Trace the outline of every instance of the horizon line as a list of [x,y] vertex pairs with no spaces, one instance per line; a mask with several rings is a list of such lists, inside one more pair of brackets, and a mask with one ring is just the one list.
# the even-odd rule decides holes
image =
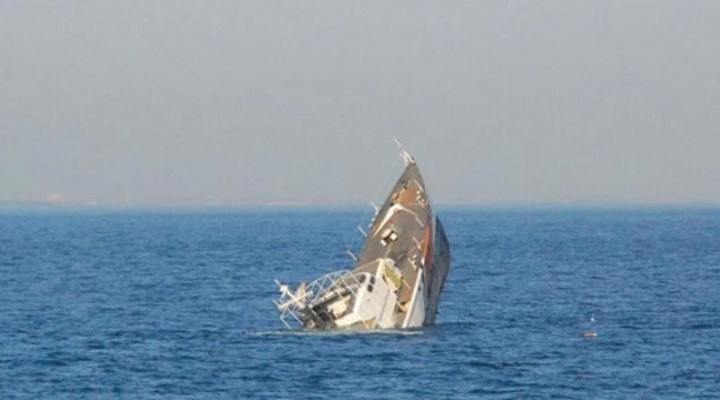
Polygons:
[[[257,208],[278,209],[326,207],[339,208],[370,207],[368,202],[307,202],[281,201],[259,202],[185,202],[181,201],[121,203],[117,202],[78,202],[18,201],[0,200],[0,208],[16,208],[81,209],[221,209],[242,209]],[[720,207],[720,202],[706,201],[561,201],[550,202],[544,201],[469,202],[444,201],[436,201],[432,204],[437,207],[468,208],[536,208],[540,209],[553,208],[705,208],[715,208]]]

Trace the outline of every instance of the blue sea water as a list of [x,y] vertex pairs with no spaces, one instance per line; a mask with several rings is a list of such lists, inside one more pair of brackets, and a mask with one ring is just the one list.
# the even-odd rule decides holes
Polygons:
[[[159,210],[27,209],[0,209],[0,399],[142,399],[337,398],[394,399],[439,398],[528,399],[720,399],[720,209],[538,209],[534,210],[449,208],[439,210],[452,246],[452,263],[436,326],[403,332],[371,333],[308,333],[285,331],[270,300],[277,294],[273,279],[295,282],[351,265],[345,250],[361,245],[355,225],[368,223],[369,213],[354,209]],[[597,338],[581,337],[584,330],[595,330]]]

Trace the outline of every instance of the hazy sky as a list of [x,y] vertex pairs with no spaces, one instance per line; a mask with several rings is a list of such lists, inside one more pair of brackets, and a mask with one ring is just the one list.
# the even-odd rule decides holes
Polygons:
[[95,1],[56,1],[0,0],[0,201],[63,200],[73,202],[123,203],[126,194],[136,203],[362,202],[382,199],[403,168],[391,138],[397,136],[416,157],[435,201],[473,203],[663,202],[720,202],[720,2],[716,1],[331,1]]

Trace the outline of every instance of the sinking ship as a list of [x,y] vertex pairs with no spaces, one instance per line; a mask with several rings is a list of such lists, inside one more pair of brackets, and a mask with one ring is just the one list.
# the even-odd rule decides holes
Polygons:
[[396,329],[414,328],[433,324],[437,314],[439,300],[449,270],[450,256],[449,243],[440,220],[433,214],[429,198],[419,169],[413,157],[398,143],[405,166],[404,170],[382,206],[376,209],[375,215],[366,230],[361,228],[365,241],[352,269],[330,272],[309,283],[303,282],[294,290],[276,280],[281,295],[274,302],[280,313],[280,319],[287,327],[314,330],[346,329],[351,330]]

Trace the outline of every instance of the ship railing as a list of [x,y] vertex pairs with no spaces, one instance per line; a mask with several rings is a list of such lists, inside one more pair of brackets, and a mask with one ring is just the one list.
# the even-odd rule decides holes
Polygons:
[[353,270],[340,270],[323,275],[307,285],[300,284],[294,293],[285,286],[276,281],[281,291],[280,297],[273,301],[280,312],[280,320],[290,329],[303,327],[304,323],[314,312],[311,307],[324,299],[328,299],[335,295],[339,297],[351,295],[352,299],[351,303],[354,304],[357,294],[364,280],[365,273],[359,273]]

